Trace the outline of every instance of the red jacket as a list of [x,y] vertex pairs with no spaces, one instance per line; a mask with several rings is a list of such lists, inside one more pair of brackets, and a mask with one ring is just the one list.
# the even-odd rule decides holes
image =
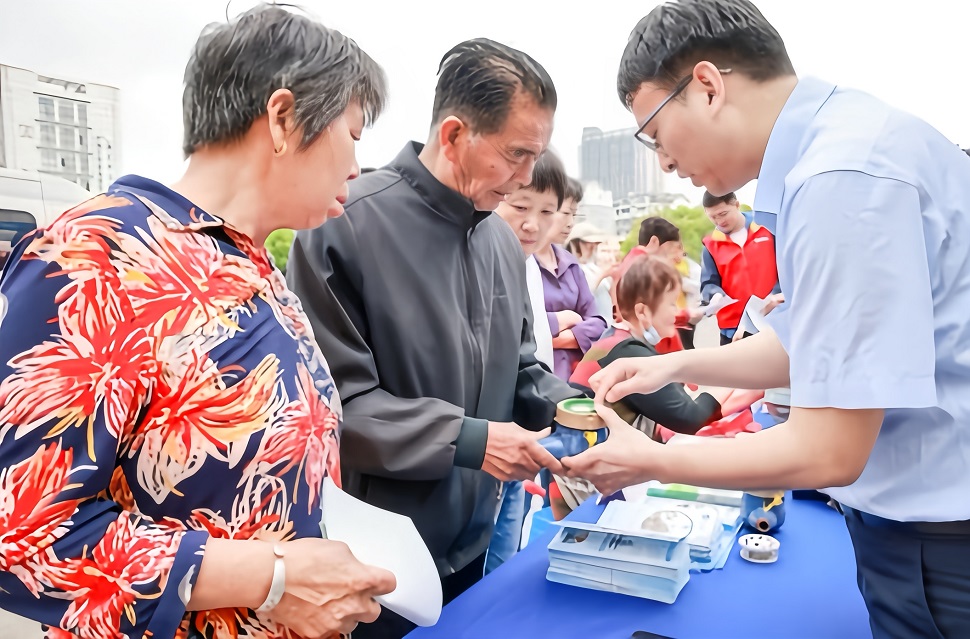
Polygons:
[[718,230],[703,239],[703,244],[712,257],[720,277],[720,286],[728,296],[739,301],[724,308],[717,313],[718,324],[721,329],[734,329],[738,326],[746,304],[750,296],[765,297],[770,295],[777,285],[778,280],[774,237],[768,229],[751,222],[744,246],[740,246],[724,233]]

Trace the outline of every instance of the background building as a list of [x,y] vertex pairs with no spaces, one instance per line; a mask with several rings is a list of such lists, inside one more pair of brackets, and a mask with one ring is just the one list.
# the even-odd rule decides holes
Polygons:
[[594,127],[584,127],[580,151],[580,175],[583,182],[597,182],[603,190],[611,192],[614,198],[623,198],[632,195],[660,194],[666,192],[665,175],[660,168],[655,153],[636,140],[634,136],[636,129],[631,128],[606,132]]
[[[655,214],[664,208],[687,202],[688,198],[683,194],[670,191],[665,174],[660,168],[656,154],[634,138],[635,129],[631,128],[605,132],[596,127],[585,127],[580,148],[580,173],[587,193],[579,210],[580,214],[590,210],[586,217],[598,226],[624,238],[636,220]],[[609,198],[609,212],[604,211]],[[605,220],[608,215],[613,217],[610,221]]]
[[120,93],[118,89],[103,85],[49,77],[15,67],[0,65],[0,167],[44,173],[61,177],[94,192],[105,190],[116,177],[121,158],[120,137]]
[[612,193],[601,188],[597,182],[584,183],[583,199],[577,210],[577,221],[588,221],[603,231],[611,235],[617,235],[616,218]]
[[614,208],[616,219],[616,234],[624,238],[629,232],[634,222],[643,218],[658,214],[662,209],[686,203],[687,199],[684,195],[677,193],[661,193],[650,195],[635,195],[614,200]]

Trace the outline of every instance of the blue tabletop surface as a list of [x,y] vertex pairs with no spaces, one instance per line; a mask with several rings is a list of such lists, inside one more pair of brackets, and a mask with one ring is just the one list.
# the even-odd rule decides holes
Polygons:
[[[866,609],[856,584],[855,562],[850,540],[841,516],[821,502],[788,499],[786,524],[775,535],[780,542],[779,560],[773,564],[753,564],[741,559],[736,544],[724,569],[707,573],[693,573],[675,603],[670,605],[619,594],[602,592],[549,582],[544,578],[548,565],[547,546],[555,531],[551,529],[504,565],[444,608],[437,626],[417,629],[407,639],[537,638],[550,639],[629,639],[634,631],[643,630],[678,639],[787,638],[806,639],[871,637]],[[595,521],[602,509],[590,501],[570,516],[580,521]]]

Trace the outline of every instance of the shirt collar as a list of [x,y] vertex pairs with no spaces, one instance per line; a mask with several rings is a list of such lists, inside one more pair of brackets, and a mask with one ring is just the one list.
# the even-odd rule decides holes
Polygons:
[[439,181],[427,168],[418,157],[425,145],[412,141],[407,143],[390,165],[427,203],[432,209],[442,217],[466,229],[472,229],[479,223],[491,215],[492,211],[477,211],[471,200]]
[[722,242],[726,242],[736,233],[744,231],[750,236],[754,234],[763,226],[755,222],[752,222],[732,233],[728,234],[716,228],[711,234],[711,238],[715,241]]
[[565,268],[573,264],[579,264],[577,258],[571,253],[557,244],[552,244],[553,251],[556,255],[558,264],[561,267],[560,270],[565,270]]
[[108,190],[109,194],[127,193],[136,197],[171,231],[196,231],[206,228],[221,227],[225,225],[222,219],[204,211],[176,192],[153,180],[134,175],[126,175],[113,183]]
[[[802,152],[804,135],[808,126],[837,87],[833,84],[813,78],[804,78],[799,80],[778,117],[770,134],[758,180],[757,189],[753,208],[760,214],[767,213],[777,216],[780,211],[785,185],[785,178],[794,167]],[[766,221],[759,216],[758,222]]]
[[265,247],[255,245],[251,238],[225,224],[222,218],[208,213],[175,191],[153,180],[135,175],[129,175],[121,177],[109,187],[108,193],[134,196],[171,232],[196,232],[214,228],[221,228],[237,249],[257,265],[262,276],[273,271],[273,263]]

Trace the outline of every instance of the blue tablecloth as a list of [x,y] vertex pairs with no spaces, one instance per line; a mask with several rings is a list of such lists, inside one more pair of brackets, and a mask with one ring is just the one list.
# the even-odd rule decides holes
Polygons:
[[[851,639],[871,636],[866,610],[855,580],[855,563],[851,544],[841,515],[820,502],[787,500],[787,522],[776,535],[781,543],[778,562],[761,566],[741,559],[736,544],[724,569],[708,573],[693,573],[675,603],[670,605],[618,594],[595,591],[549,582],[544,578],[548,566],[547,545],[555,531],[551,530],[445,608],[438,624],[430,628],[418,628],[407,639],[515,639],[519,638],[564,639],[629,639],[634,631],[643,630],[678,639],[788,638],[797,639]],[[571,516],[581,521],[595,521],[602,509],[589,501]]]

